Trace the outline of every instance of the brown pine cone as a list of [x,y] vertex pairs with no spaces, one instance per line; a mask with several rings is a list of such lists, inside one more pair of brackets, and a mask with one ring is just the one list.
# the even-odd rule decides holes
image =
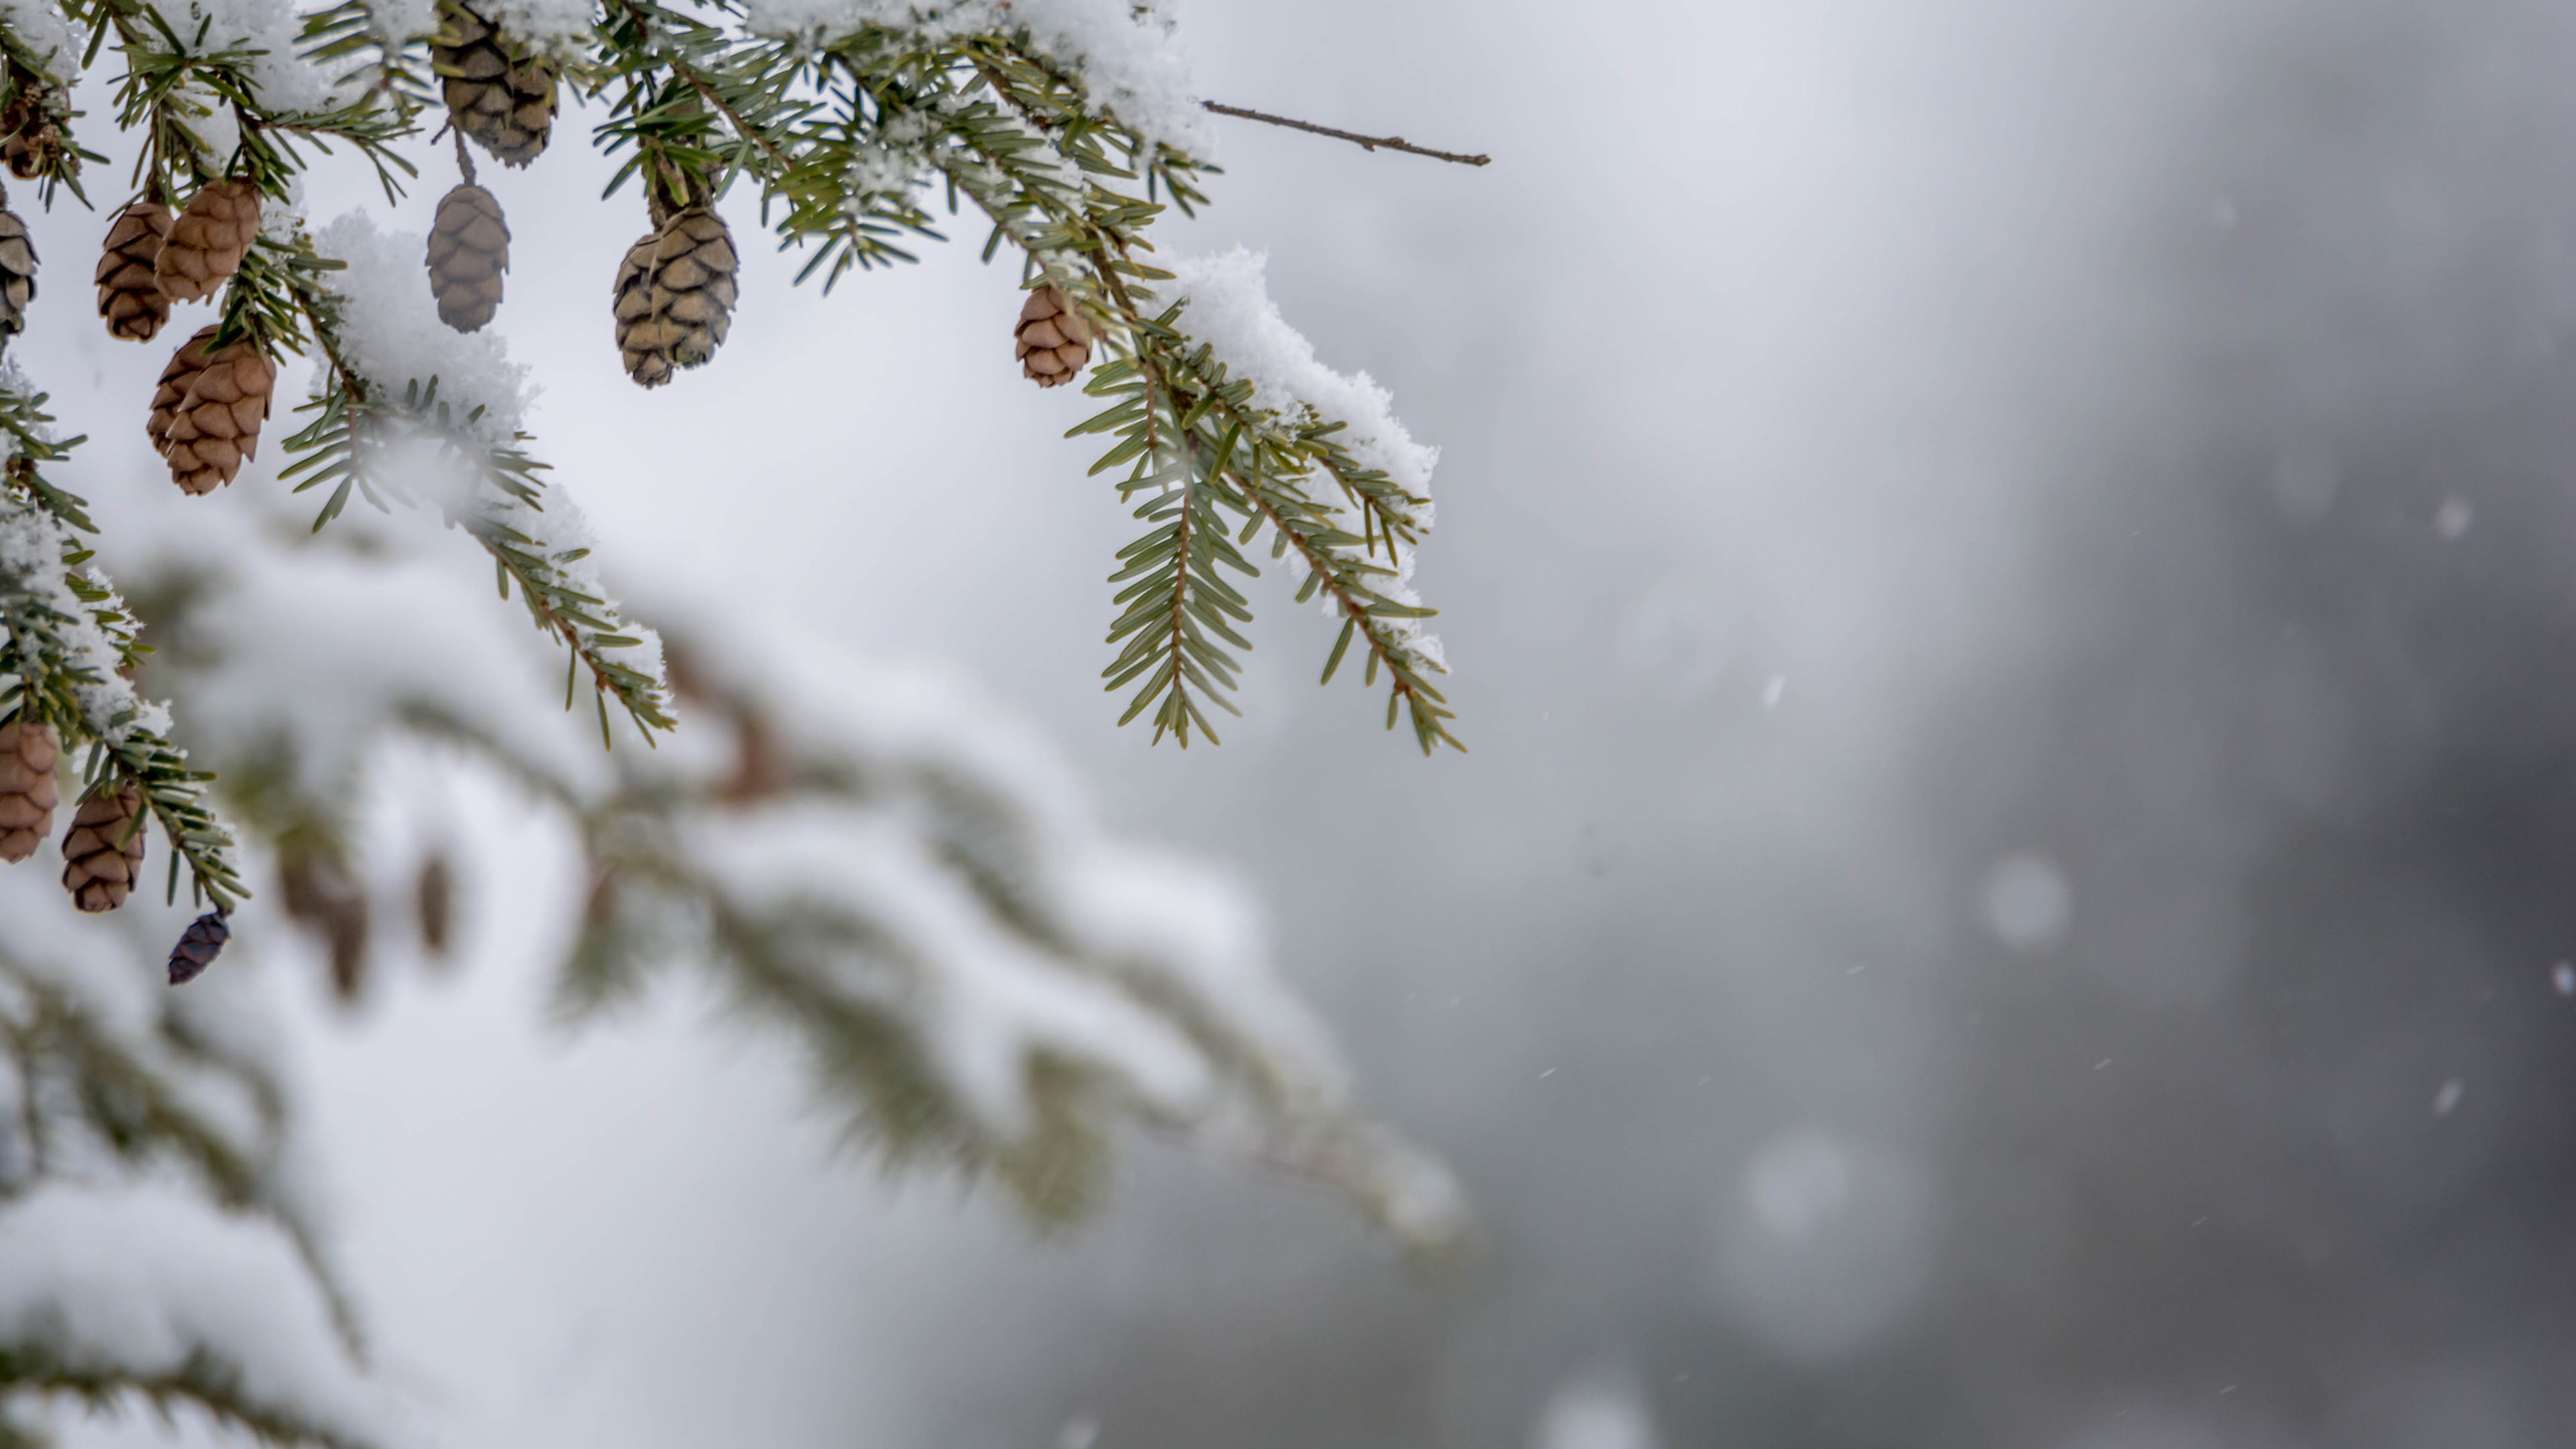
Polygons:
[[[166,393],[191,348],[200,352],[203,364],[190,376],[159,437],[174,480],[185,493],[201,496],[234,479],[244,461],[255,456],[261,426],[268,414],[276,373],[275,364],[246,337],[205,352],[204,348],[214,329],[200,332],[165,373],[162,390]],[[161,418],[161,398],[156,395],[155,423]]]
[[0,339],[26,330],[26,304],[36,298],[36,243],[26,238],[26,225],[14,211],[0,211]]
[[16,86],[8,103],[0,108],[0,157],[14,176],[22,180],[38,178],[61,152],[61,135],[58,123],[49,113],[52,90],[19,66],[8,66]]
[[628,250],[616,281],[614,307],[618,344],[631,378],[648,389],[668,382],[674,369],[700,366],[710,360],[727,335],[737,295],[737,259],[726,224],[709,209],[682,210]]
[[505,34],[464,0],[443,0],[439,8],[441,28],[432,45],[433,71],[441,78],[443,99],[456,129],[508,166],[525,167],[545,149],[557,103],[558,63]]
[[140,342],[151,340],[167,321],[171,304],[155,279],[155,260],[172,225],[173,215],[167,207],[151,200],[138,200],[123,210],[112,224],[94,277],[98,290],[98,310],[112,336]]
[[441,198],[427,245],[426,264],[441,320],[458,332],[475,332],[490,322],[502,300],[510,237],[500,204],[491,192],[473,184],[461,184]]
[[129,780],[93,788],[80,802],[62,848],[66,862],[63,883],[80,911],[94,913],[113,910],[125,902],[144,860],[144,827],[138,816],[141,809],[141,791]]
[[43,174],[62,151],[60,127],[52,120],[42,120],[33,125],[14,131],[0,146],[0,161],[4,161],[12,174],[22,180],[34,179]]
[[1051,285],[1042,285],[1029,292],[1016,329],[1016,358],[1023,364],[1024,375],[1046,389],[1072,381],[1089,362],[1092,329],[1079,312],[1069,307],[1059,290]]
[[50,726],[21,712],[0,726],[0,862],[17,863],[30,857],[50,830],[52,815],[59,801],[56,768],[58,752],[56,736]]
[[147,433],[156,452],[166,457],[169,451],[169,433],[193,383],[208,361],[208,348],[220,328],[210,323],[196,332],[174,353],[159,380],[149,413]]
[[[14,335],[25,328],[24,309],[36,294],[36,273],[38,260],[23,220],[12,211],[0,209],[0,336]],[[5,194],[0,194],[0,207],[5,207]]]
[[202,187],[172,224],[155,258],[155,278],[162,292],[172,301],[195,301],[211,296],[231,278],[259,233],[262,203],[259,191],[250,182],[226,179]]
[[225,910],[219,909],[200,914],[186,929],[167,960],[167,980],[171,986],[183,985],[203,974],[221,953],[231,934]]

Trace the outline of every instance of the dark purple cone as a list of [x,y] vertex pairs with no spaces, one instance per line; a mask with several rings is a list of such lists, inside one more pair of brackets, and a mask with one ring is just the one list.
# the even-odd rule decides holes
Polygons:
[[183,985],[203,973],[216,959],[229,939],[230,928],[223,912],[213,911],[199,916],[186,930],[171,954],[168,963],[168,976],[171,986]]

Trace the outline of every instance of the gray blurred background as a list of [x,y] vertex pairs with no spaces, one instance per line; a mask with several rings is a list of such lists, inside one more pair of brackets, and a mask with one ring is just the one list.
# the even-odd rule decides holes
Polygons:
[[[973,232],[908,273],[852,277],[824,304],[756,265],[725,357],[649,396],[618,374],[605,292],[641,209],[574,148],[494,179],[521,239],[504,329],[547,389],[535,426],[621,568],[761,591],[879,651],[951,655],[1049,727],[1122,824],[1228,858],[1271,900],[1284,959],[1339,1029],[1382,1111],[1450,1157],[1482,1212],[1480,1251],[1429,1279],[1321,1195],[1140,1148],[1106,1218],[1043,1240],[981,1196],[832,1166],[784,1050],[683,999],[570,1039],[537,1024],[543,963],[563,928],[512,907],[569,858],[492,791],[458,803],[487,842],[469,975],[389,981],[357,1021],[304,1034],[353,1261],[391,1371],[479,1445],[869,1444],[887,1449],[2542,1449],[2576,1442],[2576,967],[2576,364],[2576,10],[2507,0],[1827,0],[1806,4],[1189,3],[1185,26],[1208,96],[1497,157],[1476,171],[1228,122],[1215,208],[1176,244],[1269,248],[1272,292],[1332,366],[1371,370],[1443,461],[1422,582],[1443,615],[1469,757],[1422,762],[1349,681],[1316,691],[1328,626],[1270,589],[1246,707],[1223,749],[1152,750],[1095,688],[1123,514],[1062,431],[1083,399],[1031,391],[1007,363],[1014,274],[975,265]],[[102,369],[150,372],[81,328]]]

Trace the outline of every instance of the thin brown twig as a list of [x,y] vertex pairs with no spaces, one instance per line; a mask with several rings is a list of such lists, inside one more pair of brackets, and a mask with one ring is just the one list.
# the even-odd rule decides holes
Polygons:
[[1481,167],[1491,163],[1490,155],[1452,153],[1416,145],[1400,137],[1373,137],[1299,120],[1209,101],[1202,101],[1203,108],[1213,113],[1251,120],[1349,141],[1373,152],[1381,147],[1457,164]]

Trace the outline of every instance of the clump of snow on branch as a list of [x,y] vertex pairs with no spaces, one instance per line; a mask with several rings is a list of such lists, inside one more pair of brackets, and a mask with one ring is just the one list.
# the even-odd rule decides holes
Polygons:
[[[1301,403],[1348,427],[1336,437],[1363,466],[1381,469],[1404,491],[1427,499],[1439,450],[1416,442],[1394,414],[1391,393],[1365,372],[1344,375],[1319,362],[1313,344],[1286,321],[1265,287],[1266,254],[1237,247],[1216,255],[1177,258],[1166,264],[1178,279],[1166,288],[1170,298],[1188,303],[1182,327],[1194,339],[1209,345],[1234,376],[1255,383],[1254,405],[1274,409],[1292,417]],[[1429,528],[1432,512],[1425,504],[1409,514],[1420,527]]]
[[870,27],[934,40],[991,31],[1024,33],[1033,49],[1081,81],[1090,95],[1143,137],[1202,160],[1214,159],[1214,130],[1191,90],[1191,68],[1172,21],[1157,6],[1126,0],[960,0],[942,5],[914,0],[744,0],[744,22],[755,34],[840,37]]
[[[1275,410],[1293,426],[1309,408],[1321,419],[1347,424],[1334,438],[1363,467],[1380,470],[1417,503],[1389,498],[1384,507],[1426,534],[1435,523],[1429,489],[1439,450],[1416,442],[1394,414],[1391,393],[1366,373],[1341,374],[1321,363],[1311,342],[1287,322],[1266,288],[1266,254],[1237,247],[1212,256],[1176,258],[1166,265],[1177,275],[1167,292],[1187,305],[1180,324],[1193,339],[1208,345],[1232,376],[1255,384],[1253,406]],[[1446,667],[1442,642],[1413,619],[1390,618],[1377,625],[1437,667]],[[1420,597],[1410,585],[1416,550],[1392,537],[1396,577],[1376,587],[1388,600],[1418,606]],[[1320,478],[1308,490],[1321,501],[1331,503],[1339,491]],[[1344,606],[1328,592],[1322,596],[1322,612],[1338,621]],[[1301,560],[1290,554],[1291,576],[1302,577]]]
[[30,48],[53,81],[67,83],[77,72],[81,43],[58,6],[47,0],[0,0],[0,20]]
[[461,334],[441,321],[423,274],[424,239],[412,233],[385,233],[364,212],[350,212],[323,226],[314,239],[320,254],[347,264],[329,283],[343,305],[342,361],[372,385],[399,393],[407,383],[437,381],[439,397],[450,401],[459,420],[480,407],[481,418],[469,425],[488,442],[507,442],[522,429],[533,395],[525,366],[511,362],[500,334],[492,330]]
[[370,31],[379,42],[395,45],[432,35],[438,30],[434,0],[368,0],[367,11]]
[[[941,668],[860,659],[787,623],[665,604],[657,609],[702,675],[698,688],[755,708],[787,774],[869,783],[858,793],[788,796],[771,805],[690,816],[682,844],[731,902],[786,917],[817,910],[865,923],[874,951],[846,953],[832,986],[856,998],[895,1002],[922,1035],[936,1070],[990,1131],[1010,1141],[1035,1121],[1030,1066],[1048,1058],[1078,1063],[1115,1081],[1154,1117],[1223,1155],[1273,1162],[1355,1194],[1410,1241],[1434,1245],[1463,1232],[1464,1202],[1444,1168],[1358,1116],[1352,1082],[1326,1030],[1278,973],[1253,895],[1225,871],[1110,833],[1053,747],[970,683]],[[676,776],[732,762],[669,750],[629,768]],[[682,737],[716,728],[716,720],[684,713]],[[908,968],[889,984],[878,959],[891,952]]]
[[319,68],[300,60],[301,20],[290,0],[191,0],[185,10],[170,4],[158,6],[179,35],[194,38],[199,20],[206,22],[203,51],[237,50],[258,52],[247,67],[261,105],[284,112],[328,109],[337,102],[332,78]]
[[39,1188],[0,1208],[0,1344],[41,1352],[68,1371],[123,1379],[170,1380],[214,1362],[231,1374],[241,1403],[255,1411],[323,1429],[347,1442],[400,1443],[398,1417],[380,1392],[360,1374],[333,1330],[329,1308],[284,1233],[255,1219],[225,1213],[175,1186],[154,1182],[105,1187],[60,1183]]
[[[327,546],[288,552],[261,548],[249,528],[219,528],[228,557],[244,560],[183,624],[189,642],[225,665],[189,675],[182,688],[186,729],[212,759],[279,759],[290,765],[300,789],[320,794],[348,786],[386,731],[405,725],[507,744],[517,770],[573,797],[596,798],[613,780],[594,731],[562,709],[562,652],[530,627],[518,607],[495,598],[489,573],[460,537],[424,538],[430,523],[414,515],[350,528],[387,551],[370,558]],[[205,545],[199,534],[162,540],[174,553]]]
[[[341,362],[377,395],[389,400],[403,398],[413,386],[447,406],[448,426],[485,449],[512,446],[517,440],[535,396],[525,366],[512,362],[498,332],[459,333],[441,322],[419,269],[425,242],[415,234],[381,232],[365,214],[352,212],[323,227],[314,244],[323,255],[347,263],[330,283],[341,302]],[[474,512],[534,540],[560,583],[603,603],[617,619],[612,597],[587,557],[572,557],[592,547],[589,525],[561,487],[551,487],[540,504],[482,489],[474,477],[451,473],[428,480],[435,497],[453,513]],[[626,619],[619,632],[640,642],[620,648],[620,661],[654,679],[662,677],[661,645],[654,632]],[[586,648],[598,631],[576,624]]]
[[[119,673],[123,652],[96,620],[93,607],[122,613],[123,603],[112,593],[97,606],[83,603],[71,589],[62,560],[70,540],[62,525],[48,513],[17,499],[0,497],[0,589],[61,616],[46,627],[64,646],[63,669],[87,671],[89,678],[73,687],[84,717],[98,734],[112,743],[124,743],[138,729],[160,734],[170,729],[168,707],[143,699]],[[0,624],[22,635],[33,630],[27,621]]]
[[[1004,1140],[1018,1140],[1039,1125],[1028,1091],[1030,1063],[1048,1057],[1122,1079],[1157,1113],[1185,1119],[1200,1114],[1214,1077],[1207,1063],[1175,1027],[1111,985],[1070,971],[997,919],[963,879],[934,856],[931,842],[894,811],[799,801],[759,810],[703,814],[690,823],[682,842],[734,907],[774,918],[821,910],[869,925],[875,958],[891,954],[914,969],[895,987],[920,1027],[938,1072],[988,1130]],[[877,994],[866,973],[852,970],[861,997]]]
[[279,1057],[271,979],[236,955],[221,976],[186,994],[168,990],[158,961],[188,912],[141,895],[112,916],[78,916],[63,901],[56,844],[48,843],[34,861],[0,874],[0,1103],[0,1229],[0,1350],[37,1377],[146,1385],[189,1378],[212,1386],[228,1408],[345,1442],[399,1443],[386,1403],[367,1386],[341,1332],[347,1321],[314,1230],[317,1177],[273,1064]]
[[513,37],[548,48],[560,48],[590,39],[596,11],[593,0],[496,0],[486,11],[495,24]]
[[[307,541],[284,500],[247,493],[226,510],[185,509],[154,494],[118,502],[112,528],[134,577],[189,576],[192,600],[170,623],[161,674],[178,699],[184,738],[228,777],[266,768],[324,818],[347,812],[375,753],[415,733],[458,742],[581,820],[650,810],[679,870],[710,893],[707,904],[767,930],[824,914],[851,927],[844,944],[798,958],[807,989],[891,1016],[947,1093],[990,1142],[1006,1146],[1043,1127],[1032,1069],[1045,1060],[1075,1063],[1119,1105],[1230,1156],[1278,1163],[1349,1191],[1410,1238],[1454,1238],[1463,1219],[1455,1191],[1435,1163],[1363,1123],[1330,1037],[1278,973],[1252,896],[1227,874],[1111,834],[1048,742],[981,691],[943,668],[863,659],[789,621],[754,617],[738,602],[650,597],[693,673],[675,734],[648,751],[620,720],[618,749],[603,751],[590,709],[565,713],[563,652],[492,593],[488,563],[427,512],[353,510]],[[729,788],[757,730],[775,762],[777,785],[746,800]]]

